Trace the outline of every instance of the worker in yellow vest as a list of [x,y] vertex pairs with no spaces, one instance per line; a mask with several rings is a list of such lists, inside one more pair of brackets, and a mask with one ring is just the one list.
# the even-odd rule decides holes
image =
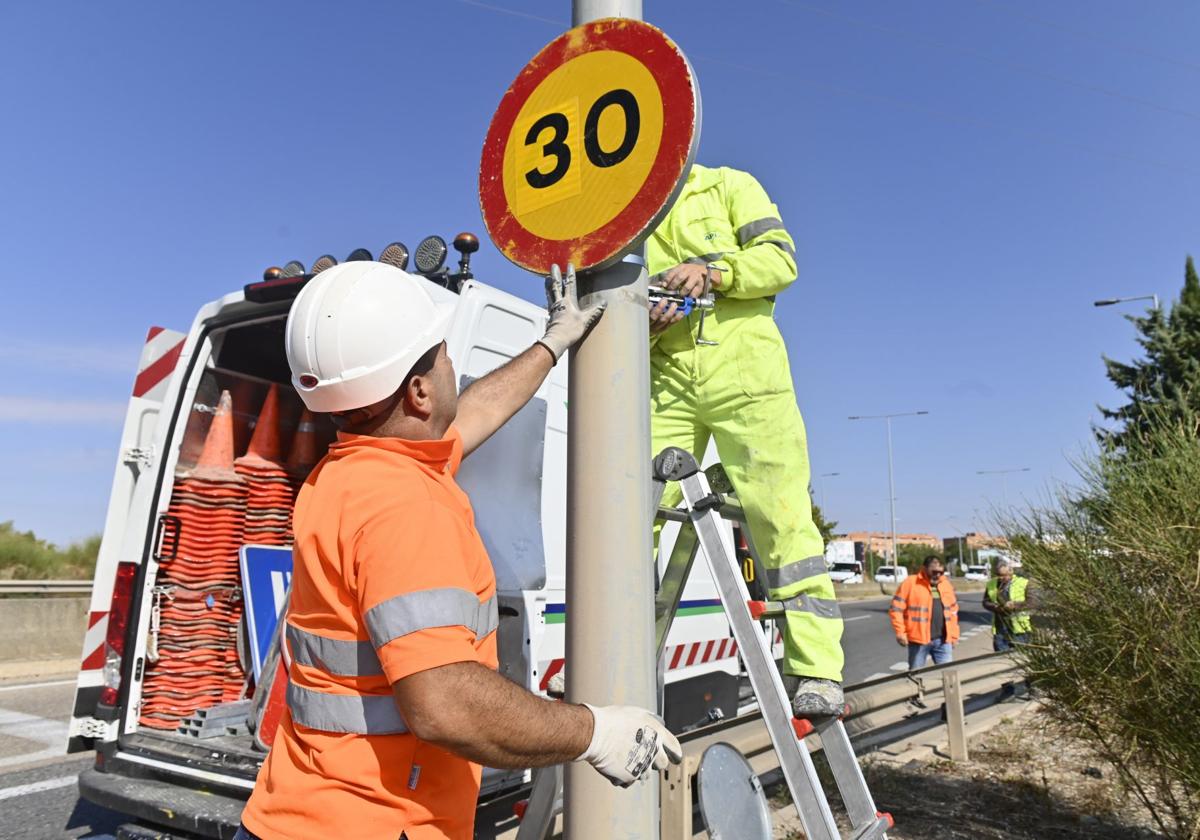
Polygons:
[[[716,300],[703,319],[695,308],[686,317],[677,303],[664,298],[650,310],[652,452],[676,445],[702,459],[711,437],[747,516],[750,531],[765,568],[769,598],[785,602],[784,666],[796,716],[807,717],[842,713],[842,620],[825,562],[823,540],[813,519],[809,490],[810,472],[805,429],[796,401],[785,345],[773,317],[776,296],[797,279],[795,248],[777,209],[755,177],[743,171],[694,165],[675,205],[645,244],[651,283],[678,295],[700,298],[711,288]],[[663,504],[676,505],[681,497],[673,486]]]
[[1028,579],[1016,574],[1011,562],[1006,559],[999,559],[996,564],[995,574],[986,585],[983,607],[993,614],[993,647],[996,652],[1008,651],[1015,645],[1028,644],[1032,630],[1032,621],[1030,613],[1032,599]]

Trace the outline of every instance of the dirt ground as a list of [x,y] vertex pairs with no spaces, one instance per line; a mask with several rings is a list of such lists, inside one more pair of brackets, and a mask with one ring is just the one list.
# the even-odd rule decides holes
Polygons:
[[[1161,837],[1144,808],[1120,789],[1114,769],[1082,744],[1061,734],[1041,715],[1030,708],[1013,719],[1007,719],[969,744],[971,760],[961,765],[936,758],[900,766],[867,761],[866,774],[878,807],[893,814],[896,825],[888,834],[889,840],[926,840],[930,838],[961,840],[1142,840]],[[794,840],[804,834],[776,820],[776,837]]]

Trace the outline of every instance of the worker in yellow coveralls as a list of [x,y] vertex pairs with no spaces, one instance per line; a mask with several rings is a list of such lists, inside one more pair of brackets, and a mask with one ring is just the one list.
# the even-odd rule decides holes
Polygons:
[[[839,714],[843,711],[841,639],[843,624],[825,561],[823,540],[813,520],[809,489],[810,473],[805,428],[796,401],[786,349],[773,316],[776,296],[797,279],[795,248],[776,207],[756,179],[745,171],[694,165],[675,205],[645,245],[651,283],[676,293],[700,298],[709,282],[716,298],[699,335],[700,311],[694,308],[685,318],[677,304],[664,299],[650,308],[652,453],[677,445],[702,460],[711,437],[715,439],[720,459],[745,510],[750,532],[764,567],[769,597],[785,605],[784,668],[797,717]],[[678,486],[671,486],[663,501],[672,507],[681,499]]]

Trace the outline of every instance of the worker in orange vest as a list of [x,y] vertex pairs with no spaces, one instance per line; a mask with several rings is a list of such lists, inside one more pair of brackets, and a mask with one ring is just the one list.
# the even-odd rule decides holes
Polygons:
[[292,381],[309,411],[330,413],[339,428],[337,440],[303,485],[295,510],[294,574],[284,630],[290,657],[287,709],[244,812],[236,840],[327,840],[334,837],[428,840],[471,840],[482,765],[513,770],[584,760],[616,785],[627,786],[683,757],[679,743],[660,718],[641,708],[552,702],[497,674],[498,608],[495,573],[475,524],[470,501],[454,479],[460,464],[528,401],[566,351],[600,318],[603,306],[578,307],[573,269],[548,277],[549,323],[543,339],[457,395],[457,378],[445,347],[454,305],[434,303],[423,280],[381,263],[358,261],[330,268],[310,280],[293,303],[284,333]]
[[904,580],[893,597],[889,612],[889,617],[898,643],[907,648],[909,669],[913,670],[924,666],[930,657],[935,665],[953,661],[953,647],[959,639],[958,604],[954,588],[945,573],[943,561],[934,554],[925,558],[921,572]]

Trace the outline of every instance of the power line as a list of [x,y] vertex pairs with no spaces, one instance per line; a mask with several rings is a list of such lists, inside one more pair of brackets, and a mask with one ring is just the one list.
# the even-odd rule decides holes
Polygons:
[[1002,123],[933,108],[907,100],[868,92],[802,77],[753,65],[730,61],[708,54],[689,51],[688,55],[692,58],[802,85],[829,93],[893,106],[951,123],[985,129],[989,131],[1013,134],[1044,146],[1071,147],[1093,156],[1133,163],[1182,175],[1200,176],[1200,169],[1185,167],[1172,163],[1143,158],[1125,153],[1094,148],[1072,138],[1020,130],[1007,123]]
[[1092,92],[1125,102],[1200,121],[1200,113],[1188,111],[1084,81],[1053,73],[1026,65],[1011,62],[976,49],[943,42],[910,31],[845,16],[801,0],[783,0],[789,5],[809,11],[843,23],[871,30],[892,36],[899,36],[922,45],[970,56],[998,67],[1055,82],[1062,85]]
[[478,0],[458,0],[459,3],[511,16],[554,25],[565,29],[569,27],[569,21],[549,18]]
[[975,0],[979,3],[1002,9],[1012,17],[1037,25],[1063,32],[1081,40],[1086,40],[1103,46],[1107,49],[1114,49],[1194,71],[1200,72],[1200,65],[1171,57],[1167,57],[1145,50],[1116,42],[1103,36],[1069,27],[1054,21],[1026,14],[1013,8],[1012,4],[991,0]]

